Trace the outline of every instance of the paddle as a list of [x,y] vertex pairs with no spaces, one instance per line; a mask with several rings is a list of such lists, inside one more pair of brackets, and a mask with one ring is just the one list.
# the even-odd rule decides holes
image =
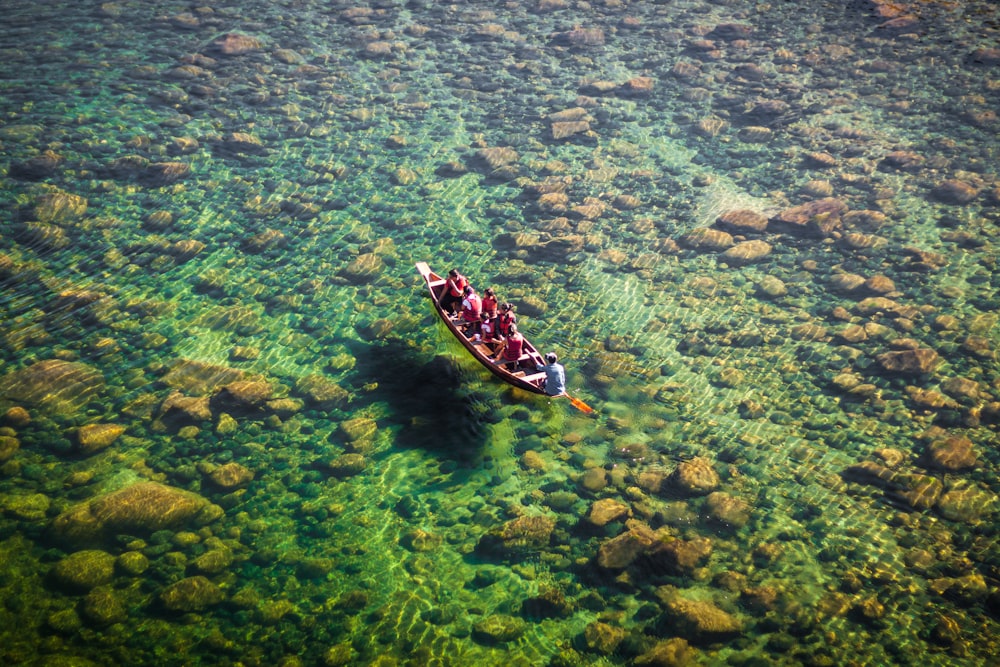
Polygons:
[[591,414],[596,411],[591,407],[581,400],[571,396],[566,393],[561,394],[566,397],[573,406],[582,412],[586,414]]

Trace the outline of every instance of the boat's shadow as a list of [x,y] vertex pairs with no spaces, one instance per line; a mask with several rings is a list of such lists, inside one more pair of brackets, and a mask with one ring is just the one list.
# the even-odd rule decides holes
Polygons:
[[437,457],[452,459],[463,464],[474,464],[482,460],[484,447],[489,437],[488,424],[500,418],[491,403],[496,397],[480,391],[481,379],[463,368],[451,356],[437,355],[431,359],[404,345],[383,345],[373,344],[354,350],[370,378],[377,386],[372,393],[375,400],[385,401],[391,408],[391,419],[402,427],[395,442],[396,446],[420,448],[433,451]]

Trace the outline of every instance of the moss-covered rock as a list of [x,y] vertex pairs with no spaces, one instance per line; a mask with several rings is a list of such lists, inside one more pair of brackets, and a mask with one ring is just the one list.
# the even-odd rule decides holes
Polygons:
[[473,625],[473,635],[476,640],[486,644],[500,644],[512,641],[520,637],[525,632],[527,625],[522,619],[513,616],[502,614],[495,614],[482,619]]
[[160,594],[159,598],[164,607],[170,611],[185,612],[199,611],[220,603],[224,598],[224,594],[220,588],[204,576],[199,575],[186,578],[167,586]]
[[52,533],[57,539],[73,543],[97,543],[114,534],[121,533],[145,535],[160,530],[190,524],[200,525],[216,519],[222,514],[222,510],[199,495],[153,482],[139,482],[123,489],[106,494],[75,506],[59,515],[53,522]]
[[74,591],[87,591],[102,585],[110,583],[114,575],[115,563],[115,557],[107,552],[96,550],[82,550],[74,553],[64,558],[55,564],[49,574],[56,585]]
[[85,455],[91,455],[105,449],[114,443],[126,430],[124,426],[116,424],[96,423],[84,425],[77,430],[77,440],[78,450]]

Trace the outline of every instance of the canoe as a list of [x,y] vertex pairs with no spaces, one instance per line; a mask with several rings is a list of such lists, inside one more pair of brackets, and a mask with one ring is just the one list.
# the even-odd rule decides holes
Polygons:
[[483,343],[467,337],[459,326],[462,322],[460,318],[454,318],[442,308],[440,301],[445,289],[446,279],[433,272],[427,263],[419,262],[415,265],[424,280],[437,314],[455,337],[469,352],[476,359],[495,376],[511,385],[532,393],[545,394],[543,387],[547,375],[543,372],[533,372],[538,365],[543,365],[544,361],[537,349],[525,338],[521,358],[522,364],[532,370],[527,371],[521,370],[510,372],[504,365],[493,362],[489,351]]

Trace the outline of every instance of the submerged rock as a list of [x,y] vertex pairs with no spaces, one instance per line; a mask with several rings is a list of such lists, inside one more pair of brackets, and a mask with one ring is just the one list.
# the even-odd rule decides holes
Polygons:
[[695,642],[712,643],[731,639],[741,634],[743,630],[743,624],[741,620],[718,607],[710,601],[688,599],[674,594],[664,601],[665,612],[676,632]]
[[740,266],[759,261],[767,257],[772,251],[772,246],[768,243],[759,239],[752,239],[754,240],[743,241],[728,249],[720,256],[721,260],[729,264]]
[[238,33],[227,33],[212,41],[208,48],[209,52],[225,56],[233,56],[249,54],[261,50],[264,46],[262,40],[249,35]]
[[473,624],[473,635],[477,641],[488,644],[498,644],[510,642],[522,636],[527,628],[527,623],[521,619],[514,616],[502,614],[493,614]]
[[733,246],[734,242],[732,235],[719,229],[709,228],[696,228],[679,238],[678,241],[683,247],[698,250],[718,251],[725,250]]
[[592,524],[600,527],[628,516],[631,512],[629,506],[619,501],[612,498],[607,498],[596,501],[591,507],[587,519]]
[[596,561],[600,567],[608,569],[623,569],[629,566],[637,558],[656,542],[656,534],[645,524],[636,520],[630,520],[627,524],[627,531],[602,543],[598,550]]
[[221,516],[222,510],[197,494],[152,482],[139,482],[123,489],[103,495],[70,508],[54,519],[52,525],[52,533],[57,539],[72,543],[97,543],[110,536],[121,533],[147,535],[156,531],[190,524],[199,525],[210,522]]
[[895,471],[872,462],[863,462],[849,467],[842,473],[845,480],[858,482],[875,486],[883,489],[888,499],[901,502],[913,509],[928,509],[934,506],[943,491],[943,483],[936,478],[924,475]]
[[212,469],[208,476],[211,482],[216,486],[224,490],[231,490],[243,487],[249,484],[254,478],[254,473],[246,467],[236,462],[229,462]]
[[85,455],[90,455],[107,448],[117,440],[125,431],[126,427],[115,424],[89,424],[79,428],[77,432],[78,450]]
[[720,480],[710,461],[703,457],[696,457],[690,460],[680,463],[669,477],[669,483],[671,488],[682,493],[692,495],[704,495],[712,492],[718,487]]
[[103,376],[98,370],[84,363],[52,359],[34,363],[23,369],[8,374],[0,380],[0,385],[5,386],[4,396],[11,400],[37,406],[43,410],[55,414],[72,414],[99,396],[105,385]]
[[493,553],[504,556],[526,550],[536,550],[548,546],[555,526],[555,520],[547,516],[539,515],[535,516],[520,516],[492,529],[480,539],[477,549],[487,553]]
[[974,467],[979,459],[973,450],[973,442],[966,437],[952,435],[946,437],[938,438],[931,441],[927,447],[924,458],[928,467],[945,471],[954,472]]
[[106,552],[98,550],[86,550],[76,552],[57,562],[51,570],[50,575],[57,584],[73,591],[88,591],[98,586],[110,583],[114,574],[116,558],[112,555]]
[[159,598],[164,607],[170,611],[183,612],[192,612],[202,610],[220,603],[224,598],[224,594],[220,588],[204,576],[198,575],[180,580],[166,587],[160,594]]
[[803,237],[827,237],[841,228],[841,215],[847,211],[847,204],[835,198],[823,198],[784,210],[770,218],[767,231],[788,233]]
[[744,209],[739,209],[725,212],[717,218],[715,222],[715,226],[725,231],[737,234],[756,233],[762,233],[766,230],[768,223],[768,218],[761,213],[752,210]]
[[887,372],[908,375],[916,375],[932,373],[939,363],[939,355],[934,350],[927,348],[913,349],[887,352],[877,355],[876,360],[881,368]]

